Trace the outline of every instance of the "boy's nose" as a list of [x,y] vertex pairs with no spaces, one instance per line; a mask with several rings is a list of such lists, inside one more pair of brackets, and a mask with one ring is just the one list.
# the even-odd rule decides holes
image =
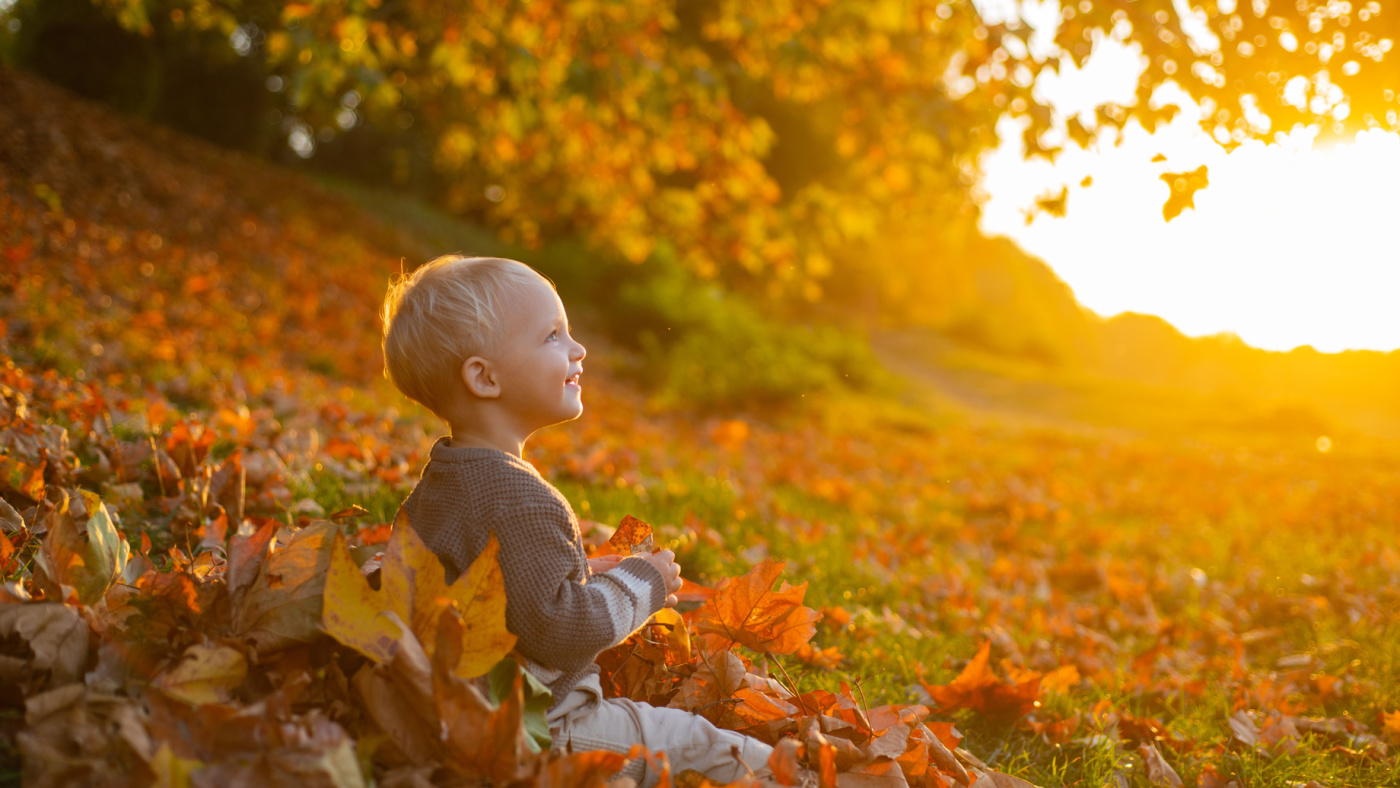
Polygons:
[[574,341],[575,351],[571,356],[572,360],[580,361],[586,357],[586,349],[582,344]]

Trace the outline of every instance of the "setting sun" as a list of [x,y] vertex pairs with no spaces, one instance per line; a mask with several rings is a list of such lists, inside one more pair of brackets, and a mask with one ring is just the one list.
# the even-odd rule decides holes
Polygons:
[[[1400,290],[1400,262],[1393,229],[1400,188],[1400,135],[1379,131],[1363,132],[1353,144],[1323,145],[1300,127],[1275,144],[1247,143],[1228,154],[1200,130],[1190,110],[1154,135],[1131,125],[1117,147],[1110,142],[1088,151],[1071,146],[1053,163],[1023,160],[1015,125],[1002,122],[1002,147],[985,158],[983,230],[1005,235],[1047,262],[1087,307],[1104,316],[1130,311],[1159,315],[1191,337],[1230,331],[1256,347],[1282,351],[1307,344],[1321,351],[1400,349],[1400,321],[1394,301]],[[1160,174],[1193,170],[1204,163],[1209,169],[1209,185],[1195,194],[1195,208],[1167,223],[1161,213],[1169,191]],[[1068,186],[1067,215],[1062,218],[1041,214],[1028,224],[1024,212],[1039,197]],[[1103,93],[1124,73],[1095,75],[1081,77]],[[1069,86],[1068,94],[1091,92],[1081,84]]]

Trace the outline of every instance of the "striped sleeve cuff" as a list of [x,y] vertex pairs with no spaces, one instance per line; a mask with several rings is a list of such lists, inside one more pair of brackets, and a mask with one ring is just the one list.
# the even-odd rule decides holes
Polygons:
[[627,558],[607,573],[593,576],[589,581],[590,585],[596,584],[605,601],[614,630],[614,642],[620,642],[647,623],[653,614],[664,607],[665,597],[664,581],[658,570],[648,562],[639,558]]

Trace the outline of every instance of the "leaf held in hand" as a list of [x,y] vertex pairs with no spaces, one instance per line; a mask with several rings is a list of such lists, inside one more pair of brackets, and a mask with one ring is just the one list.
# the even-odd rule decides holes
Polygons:
[[623,518],[617,529],[607,543],[611,553],[625,556],[650,554],[656,551],[653,539],[653,529],[649,524],[629,514]]

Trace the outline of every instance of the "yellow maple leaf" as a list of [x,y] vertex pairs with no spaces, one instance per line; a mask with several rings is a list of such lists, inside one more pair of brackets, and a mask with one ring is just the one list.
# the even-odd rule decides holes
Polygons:
[[484,674],[513,648],[517,639],[506,629],[504,580],[498,562],[499,544],[494,534],[469,569],[448,586],[442,564],[411,527],[405,514],[396,521],[382,564],[380,590],[373,590],[350,554],[343,535],[337,535],[326,580],[322,626],[334,639],[381,664],[389,664],[402,631],[394,620],[405,621],[431,658],[439,619],[448,606],[455,608],[461,617],[464,631],[462,654],[456,666],[457,675],[470,679]]

